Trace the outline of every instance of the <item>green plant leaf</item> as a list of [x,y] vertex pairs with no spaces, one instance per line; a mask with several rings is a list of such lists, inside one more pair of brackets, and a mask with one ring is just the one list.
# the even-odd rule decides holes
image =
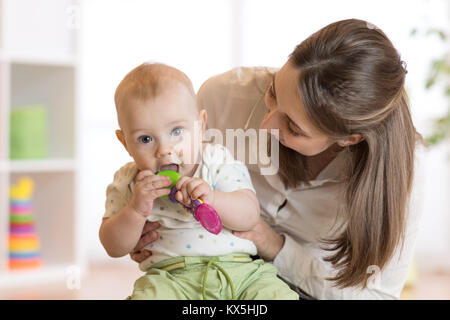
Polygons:
[[434,77],[430,77],[432,78],[428,78],[426,82],[426,86],[425,84],[426,89],[430,89],[435,83],[436,78]]
[[[444,89],[444,96],[446,97],[448,104],[448,109],[447,114],[442,117],[438,118],[433,121],[433,129],[431,133],[425,140],[429,145],[435,145],[450,137],[450,51],[446,51],[441,58],[433,60],[430,65],[429,73],[425,83],[425,88],[428,89],[442,82]],[[440,40],[445,42],[449,38],[446,32],[438,28],[430,28],[425,32],[425,36],[437,35]],[[410,33],[411,36],[416,36],[419,32],[418,28],[413,28]]]
[[447,38],[447,34],[443,30],[435,28],[430,28],[426,33],[427,37],[429,35],[435,34],[439,36],[440,40],[445,41]]
[[447,85],[444,92],[445,94],[446,95],[450,97],[450,85]]
[[433,132],[427,137],[425,139],[426,142],[431,145],[435,145],[446,139],[446,138],[450,136],[450,107],[449,105],[449,109],[446,115],[442,117],[438,118],[434,120],[434,125]]

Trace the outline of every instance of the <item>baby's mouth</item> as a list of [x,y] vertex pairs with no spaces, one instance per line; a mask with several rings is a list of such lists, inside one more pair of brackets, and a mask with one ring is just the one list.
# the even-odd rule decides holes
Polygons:
[[179,172],[179,165],[177,164],[171,163],[173,164],[169,164],[161,166],[157,172],[157,173],[161,171],[169,170],[177,172]]

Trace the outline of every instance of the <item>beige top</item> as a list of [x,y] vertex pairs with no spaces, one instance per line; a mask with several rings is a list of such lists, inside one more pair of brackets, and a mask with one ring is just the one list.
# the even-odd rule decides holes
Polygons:
[[[322,260],[323,257],[330,256],[330,252],[321,249],[319,239],[332,237],[339,232],[336,222],[340,222],[337,212],[341,200],[338,196],[344,187],[339,177],[345,158],[342,152],[309,185],[303,184],[294,189],[286,190],[277,175],[262,175],[257,165],[247,164],[261,207],[262,217],[278,232],[285,236],[285,244],[273,262],[280,276],[318,299],[398,299],[407,276],[418,229],[418,214],[408,220],[405,245],[401,256],[398,251],[390,263],[382,272],[375,266],[367,271],[373,275],[366,289],[352,287],[343,289],[335,288],[327,278],[336,274],[331,264]],[[206,109],[208,114],[208,128],[217,128],[225,135],[225,129],[258,129],[266,110],[264,95],[276,70],[264,67],[248,68],[240,67],[208,79],[199,90],[198,95],[200,107]],[[287,200],[286,205],[282,205]]]

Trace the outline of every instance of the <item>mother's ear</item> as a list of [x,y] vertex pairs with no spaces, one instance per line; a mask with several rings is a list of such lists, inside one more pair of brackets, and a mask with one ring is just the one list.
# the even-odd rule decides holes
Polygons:
[[360,134],[351,134],[348,138],[339,140],[337,142],[338,145],[342,147],[346,147],[352,145],[358,144],[360,142],[364,140],[363,136]]

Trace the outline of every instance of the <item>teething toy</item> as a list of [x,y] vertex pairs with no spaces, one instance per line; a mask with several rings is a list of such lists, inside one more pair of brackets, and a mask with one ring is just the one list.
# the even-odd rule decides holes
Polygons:
[[205,203],[200,199],[191,200],[190,206],[186,206],[175,199],[175,195],[178,191],[175,186],[177,182],[181,177],[180,173],[170,170],[164,170],[157,173],[158,175],[162,175],[167,176],[171,179],[172,183],[168,188],[172,188],[169,196],[165,196],[163,197],[168,198],[174,203],[180,203],[187,211],[191,213],[196,220],[209,232],[216,234],[220,233],[222,229],[222,225],[221,220],[218,214],[212,207]]

